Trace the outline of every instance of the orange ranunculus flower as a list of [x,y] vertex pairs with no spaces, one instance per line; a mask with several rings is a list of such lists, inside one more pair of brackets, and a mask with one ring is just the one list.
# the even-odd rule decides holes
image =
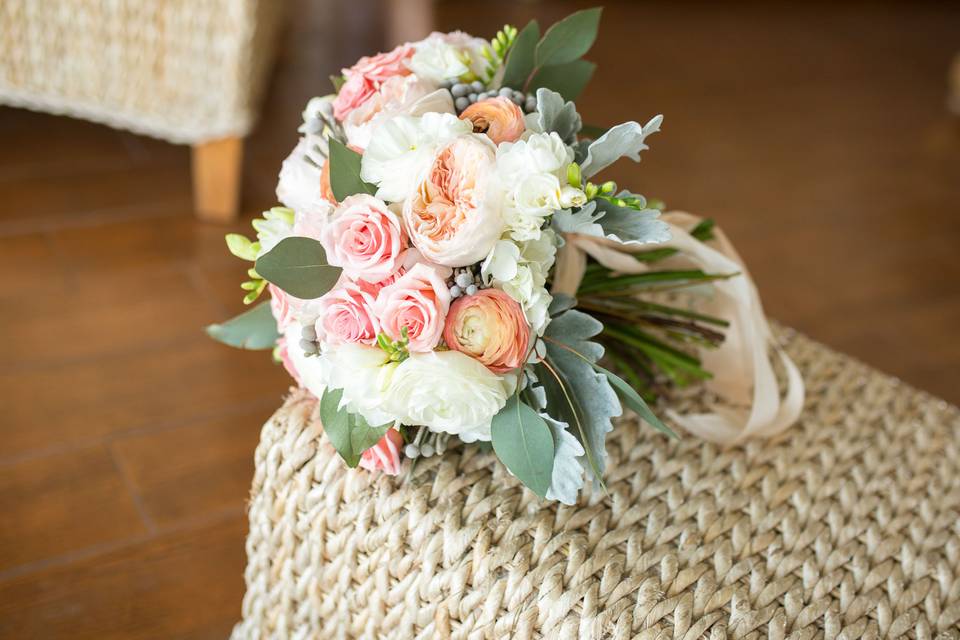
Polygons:
[[504,373],[518,368],[523,364],[530,343],[530,330],[520,305],[506,293],[497,289],[483,289],[472,295],[463,296],[455,300],[449,309],[444,330],[444,339],[449,348],[473,357],[496,373]]
[[460,118],[471,122],[475,133],[484,133],[496,144],[507,142],[513,142],[519,139],[525,129],[523,112],[515,103],[504,97],[494,97],[477,102],[471,105],[461,114]]

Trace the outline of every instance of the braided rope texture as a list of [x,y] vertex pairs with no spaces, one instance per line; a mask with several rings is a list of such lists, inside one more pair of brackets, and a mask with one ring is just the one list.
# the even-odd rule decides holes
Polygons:
[[74,116],[180,143],[194,143],[221,137],[245,135],[253,125],[286,3],[279,0],[1,0],[0,9],[0,104]]
[[[724,448],[689,437],[674,442],[626,417],[608,438],[608,491],[583,496],[575,508],[541,501],[512,478],[492,456],[469,446],[418,463],[412,480],[348,471],[323,436],[312,398],[296,391],[263,429],[249,509],[247,592],[233,638],[551,638],[683,638],[960,638],[960,410],[785,329],[779,335],[806,377],[809,398],[800,424],[774,439]],[[696,393],[670,400],[677,409],[697,408]]]

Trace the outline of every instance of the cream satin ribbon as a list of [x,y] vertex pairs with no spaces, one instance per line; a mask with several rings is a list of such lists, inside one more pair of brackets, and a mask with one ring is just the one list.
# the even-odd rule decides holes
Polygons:
[[[673,239],[655,248],[675,248],[679,253],[657,264],[674,268],[697,268],[709,273],[740,273],[735,277],[711,282],[715,294],[700,307],[701,312],[725,319],[730,323],[723,344],[715,349],[702,349],[700,355],[703,365],[714,376],[705,385],[723,401],[710,406],[711,413],[681,415],[668,408],[667,415],[682,428],[709,441],[725,444],[737,443],[753,436],[770,436],[787,428],[797,420],[803,408],[805,391],[801,374],[794,363],[775,342],[754,284],[743,262],[724,233],[715,227],[710,245],[700,242],[688,233],[701,219],[686,212],[667,212],[660,218],[669,225]],[[578,234],[565,234],[566,244],[559,250],[552,292],[574,295],[585,272],[588,255],[604,266],[618,273],[633,274],[648,271],[649,267],[629,254],[650,249],[650,245],[625,245],[603,238]],[[782,398],[770,358],[770,349],[775,351],[783,365],[786,377],[786,393]]]

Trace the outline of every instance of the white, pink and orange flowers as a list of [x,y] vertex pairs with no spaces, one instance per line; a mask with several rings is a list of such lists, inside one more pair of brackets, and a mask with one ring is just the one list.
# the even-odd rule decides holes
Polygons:
[[[311,99],[303,112],[302,138],[281,169],[277,195],[284,204],[255,221],[256,241],[232,233],[227,244],[235,255],[255,262],[242,286],[250,303],[266,289],[272,301],[210,332],[223,341],[246,348],[276,347],[274,353],[300,385],[316,396],[328,439],[348,464],[396,476],[403,457],[440,454],[449,440],[488,441],[509,470],[541,496],[572,503],[586,476],[584,462],[599,476],[606,457],[597,447],[621,410],[613,385],[622,392],[627,383],[599,366],[603,346],[591,341],[604,327],[567,297],[555,299],[549,289],[587,272],[590,287],[606,287],[608,275],[582,255],[557,252],[574,233],[639,244],[662,242],[669,236],[643,197],[618,190],[612,182],[591,183],[594,174],[624,155],[638,161],[646,136],[658,130],[660,119],[616,126],[594,140],[582,137],[582,122],[571,99],[585,84],[592,66],[579,59],[596,37],[599,9],[576,13],[538,39],[536,24],[521,31],[508,25],[488,42],[460,32],[440,33],[358,61],[333,80],[336,94]],[[608,335],[629,333],[643,309],[633,298],[612,302],[601,297],[582,306],[619,323]],[[644,333],[618,345],[618,349],[651,360]],[[697,328],[696,339],[718,335],[714,328]],[[673,329],[688,320],[650,322]],[[631,407],[640,407],[644,400],[634,392]]]

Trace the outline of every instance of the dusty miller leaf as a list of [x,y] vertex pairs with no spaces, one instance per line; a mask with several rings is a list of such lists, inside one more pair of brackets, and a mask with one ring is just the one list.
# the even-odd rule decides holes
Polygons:
[[591,177],[624,156],[628,157],[636,162],[640,161],[640,152],[649,148],[644,142],[646,137],[658,131],[663,119],[662,115],[657,115],[642,127],[636,122],[629,122],[617,125],[589,145],[585,159],[581,166],[581,172],[585,179]]
[[599,334],[604,326],[591,316],[571,308],[559,315],[548,325],[545,335],[547,362],[536,372],[547,394],[551,414],[569,424],[586,451],[581,461],[599,481],[606,464],[605,437],[613,428],[611,420],[623,413],[618,397],[606,377],[592,367],[603,355],[603,346],[589,339]]
[[545,497],[549,500],[556,500],[567,505],[575,505],[578,495],[584,484],[584,470],[578,458],[582,457],[585,453],[583,447],[574,435],[569,432],[567,423],[556,420],[545,413],[540,414],[550,428],[554,439],[555,453],[550,485]]
[[547,88],[541,88],[536,91],[537,101],[537,122],[542,132],[556,132],[566,144],[573,144],[576,140],[576,136],[582,126],[582,120],[573,102],[564,100],[560,94]]

